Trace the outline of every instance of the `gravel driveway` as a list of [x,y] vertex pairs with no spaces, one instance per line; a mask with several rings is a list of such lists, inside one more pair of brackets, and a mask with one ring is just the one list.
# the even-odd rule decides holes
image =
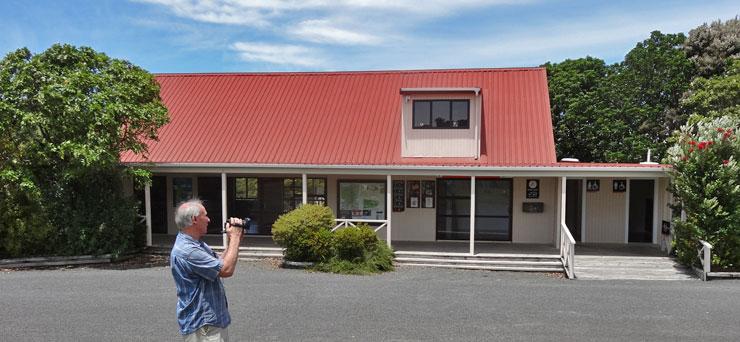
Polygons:
[[[241,262],[234,277],[225,281],[233,320],[230,332],[233,341],[484,341],[501,340],[542,341],[565,340],[588,341],[613,341],[740,340],[740,281],[570,281],[552,275],[516,273],[408,268],[377,276],[344,276],[274,268],[270,263]],[[155,266],[147,268],[122,270],[91,268],[0,272],[0,341],[180,341],[174,313],[176,297],[169,267]]]

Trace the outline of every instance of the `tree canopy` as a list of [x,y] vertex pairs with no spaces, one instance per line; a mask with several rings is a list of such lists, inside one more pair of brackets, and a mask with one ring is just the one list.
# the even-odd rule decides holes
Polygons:
[[[0,61],[0,189],[0,209],[3,213],[0,229],[0,254],[28,253],[26,242],[43,249],[44,239],[61,238],[77,253],[107,251],[122,246],[129,235],[113,231],[133,222],[111,222],[124,216],[132,216],[129,203],[119,194],[122,174],[119,162],[121,152],[130,150],[136,153],[146,153],[145,139],[157,139],[157,129],[168,121],[167,111],[159,97],[159,87],[151,74],[127,61],[111,58],[90,48],[67,45],[54,45],[47,50],[35,55],[25,48],[14,51]],[[43,217],[39,223],[27,224],[31,217]],[[110,241],[103,241],[102,231],[106,231]],[[22,241],[30,235],[39,241]],[[74,210],[75,206],[85,208],[90,211]],[[79,244],[71,243],[75,239],[83,239]],[[48,251],[52,253],[65,253],[61,251]]]

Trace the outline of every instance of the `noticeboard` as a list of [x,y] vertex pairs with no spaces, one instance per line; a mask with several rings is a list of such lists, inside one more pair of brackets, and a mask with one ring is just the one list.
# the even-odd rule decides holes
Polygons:
[[405,207],[405,182],[402,180],[396,180],[392,182],[392,186],[393,212],[400,212],[404,211]]

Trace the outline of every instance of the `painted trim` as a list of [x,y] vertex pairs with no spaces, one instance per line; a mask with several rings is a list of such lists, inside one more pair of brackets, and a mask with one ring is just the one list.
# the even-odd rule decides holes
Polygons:
[[304,173],[302,175],[302,204],[307,204],[308,195],[307,182],[307,175],[308,174]]
[[[222,216],[222,226],[225,227],[225,224],[228,220],[228,214],[227,191],[227,178],[226,173],[221,173],[221,182]],[[222,238],[224,249],[228,244],[228,237],[226,233],[223,233]]]
[[634,167],[562,167],[552,166],[530,167],[483,167],[461,166],[409,166],[387,165],[332,165],[266,164],[179,163],[128,163],[125,165],[136,166],[146,168],[153,172],[166,173],[219,173],[223,172],[233,174],[264,173],[297,173],[360,175],[403,175],[426,176],[462,176],[467,177],[476,176],[521,177],[557,177],[566,176],[570,178],[603,177],[645,179],[666,178],[669,167],[652,167],[648,168]]
[[392,176],[387,174],[386,194],[387,198],[386,199],[386,213],[387,213],[386,217],[387,221],[386,230],[386,241],[389,248],[391,247],[391,227],[393,207],[392,198]]
[[145,206],[146,228],[147,228],[146,233],[146,246],[152,246],[152,224],[151,201],[151,184],[145,184]]
[[470,231],[469,235],[470,243],[470,252],[469,250],[470,255],[475,255],[475,205],[476,199],[475,195],[476,195],[475,191],[476,185],[476,177],[471,175],[471,189],[470,196],[471,194],[470,203]]
[[629,206],[630,202],[629,201],[631,188],[632,184],[632,179],[627,179],[628,185],[625,194],[625,221],[624,228],[625,226],[624,237],[624,243],[627,244],[629,243]]
[[653,216],[652,239],[652,243],[657,245],[658,241],[658,226],[660,221],[659,219],[659,209],[662,202],[662,197],[659,202],[659,179],[657,178],[652,181],[654,181],[654,185],[653,208]]
[[400,94],[415,93],[441,93],[458,92],[456,93],[463,92],[474,92],[477,96],[482,88],[472,87],[431,87],[427,88],[400,88]]
[[585,243],[587,235],[586,232],[586,212],[587,214],[586,207],[586,193],[587,195],[586,186],[586,179],[584,178],[581,185],[581,223],[581,235],[580,237],[581,243]]

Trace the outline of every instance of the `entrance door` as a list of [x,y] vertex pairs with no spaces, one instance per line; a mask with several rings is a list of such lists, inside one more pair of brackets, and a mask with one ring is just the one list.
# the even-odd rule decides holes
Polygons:
[[[512,179],[476,179],[476,212],[475,239],[482,241],[511,241]],[[470,236],[470,179],[437,179],[438,193],[437,219],[436,228],[437,232],[436,238],[440,240],[468,240]]]
[[581,229],[582,215],[582,188],[583,180],[566,180],[566,215],[565,220],[568,228],[576,241],[581,243],[582,239]]
[[260,216],[258,230],[257,234],[271,235],[272,224],[276,221],[278,217],[284,213],[283,190],[283,178],[259,178],[259,192],[260,202],[262,205],[262,211]]
[[207,234],[219,234],[222,229],[221,225],[223,221],[222,214],[221,181],[220,177],[197,177],[198,187],[198,196],[202,201],[211,221],[208,226]]
[[629,183],[629,225],[628,242],[652,242],[653,220],[654,180],[631,180]]

